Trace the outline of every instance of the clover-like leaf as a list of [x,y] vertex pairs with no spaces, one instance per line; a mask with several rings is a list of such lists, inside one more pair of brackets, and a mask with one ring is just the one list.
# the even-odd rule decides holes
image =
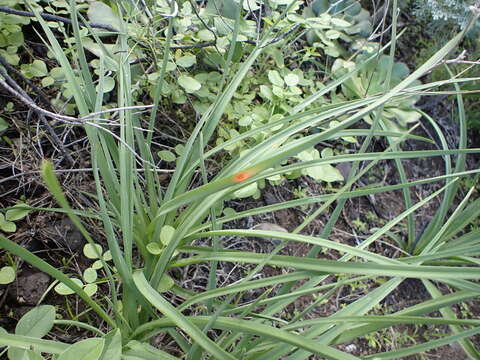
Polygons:
[[83,274],[83,278],[86,283],[92,283],[96,281],[98,276],[96,270],[90,267],[90,268],[85,269],[84,273]]
[[[103,85],[101,90],[105,93],[107,93],[111,91],[115,88],[115,80],[111,77],[104,77],[102,85]],[[99,91],[100,91],[100,83],[96,86],[96,90]]]
[[175,228],[169,225],[164,225],[161,230],[160,235],[160,239],[163,245],[168,245],[171,240],[172,239],[175,232]]
[[[318,165],[307,168],[302,170],[302,173],[311,177],[318,181],[334,182],[335,181],[343,181],[343,177],[339,170],[332,166],[327,164],[322,165]],[[301,161],[308,161],[320,159],[320,153],[315,149],[308,149],[299,153],[297,156]],[[331,156],[331,149],[325,149],[322,153],[323,157]]]
[[339,31],[331,29],[331,30],[326,31],[325,36],[330,40],[334,40],[338,39],[341,35],[341,33]]
[[277,70],[271,70],[269,71],[268,72],[268,78],[272,84],[277,86],[279,87],[283,87],[284,83],[284,82]]
[[98,1],[94,1],[90,3],[89,8],[87,12],[88,17],[91,22],[94,23],[109,25],[118,30],[120,30],[121,26],[121,20],[108,5],[102,2]]
[[150,242],[150,243],[146,245],[146,248],[149,253],[153,255],[157,255],[161,254],[162,250],[158,243],[154,242]]
[[[55,291],[56,292],[61,295],[70,295],[75,293],[74,290],[73,290],[66,285],[62,283],[60,283],[56,285],[54,289]],[[78,286],[83,287],[83,282],[79,279],[75,278],[71,278],[71,280],[77,284]]]
[[294,74],[295,73],[291,73],[287,75],[286,75],[284,79],[285,82],[287,86],[295,86],[299,83],[299,79],[298,75]]
[[10,266],[5,266],[0,269],[0,284],[7,284],[11,283],[15,280],[16,274],[16,272],[14,268]]
[[83,252],[86,257],[90,259],[99,259],[103,251],[102,246],[99,244],[91,244],[89,243],[85,245],[83,249]]
[[170,151],[166,150],[162,150],[158,152],[158,156],[164,161],[168,162],[172,162],[176,160],[176,156]]
[[101,260],[96,260],[91,266],[92,269],[98,270],[102,268],[103,266],[103,264]]
[[16,227],[15,223],[12,222],[5,219],[4,215],[1,212],[0,215],[0,230],[6,232],[14,232],[16,231]]
[[191,93],[198,91],[201,87],[201,83],[199,82],[195,79],[189,76],[183,75],[178,78],[178,84],[185,89],[186,92]]
[[241,118],[240,119],[238,123],[241,126],[248,126],[252,123],[254,119],[253,117],[249,115],[246,115]]
[[103,255],[103,260],[106,261],[111,261],[112,259],[111,251],[109,250],[107,250]]
[[265,98],[268,100],[273,101],[273,94],[271,88],[265,85],[260,85],[260,94]]
[[194,55],[185,55],[187,56],[182,56],[177,59],[176,60],[177,65],[178,65],[185,68],[193,66],[195,63],[196,65],[196,56]]
[[58,80],[62,80],[66,77],[64,69],[61,67],[55,67],[50,70],[50,75],[53,79]]
[[47,75],[48,73],[47,67],[45,63],[46,62],[44,62],[40,60],[34,60],[32,64],[30,64],[29,68],[29,72],[32,76],[37,77],[42,77]]
[[49,76],[45,77],[44,77],[41,82],[42,86],[43,87],[47,87],[53,85],[55,81],[54,78],[53,78]]
[[185,149],[185,146],[181,144],[179,144],[175,146],[175,149],[174,147],[176,153],[180,156],[184,153]]
[[83,290],[84,290],[87,295],[91,297],[92,296],[96,293],[98,289],[98,285],[93,283],[88,283],[90,284],[86,284]]
[[226,216],[233,216],[237,214],[237,212],[232,208],[228,207],[223,209],[223,214]]

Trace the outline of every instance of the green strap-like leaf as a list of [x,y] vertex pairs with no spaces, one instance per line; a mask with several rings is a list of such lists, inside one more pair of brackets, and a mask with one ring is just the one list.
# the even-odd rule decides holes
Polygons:
[[[167,317],[158,321],[149,323],[148,327],[142,326],[137,330],[136,334],[140,335],[144,331],[158,327],[166,327],[177,326],[181,328],[186,332],[204,349],[220,359],[236,359],[221,349],[219,353],[217,349],[212,348],[211,344],[217,345],[202,333],[198,326],[204,326],[209,322],[209,317],[185,317],[164,299],[149,285],[142,272],[138,271],[134,274],[134,280],[140,292],[156,307]],[[270,338],[302,348],[310,352],[325,356],[329,359],[356,359],[356,357],[323,345],[319,345],[315,341],[306,339],[298,335],[293,334],[268,326],[244,320],[227,318],[220,318],[211,326],[214,328],[221,328],[239,332],[246,332],[256,334]]]
[[61,342],[41,339],[33,337],[18,335],[4,333],[0,332],[0,346],[7,346],[15,348],[24,349],[29,349],[32,347],[36,350],[42,352],[53,354],[59,354],[66,350],[70,345]]
[[[160,359],[165,360],[180,360],[180,358],[171,355],[159,349],[155,348],[147,343],[142,343],[134,340],[127,343],[126,348],[123,353],[122,359],[129,360],[156,360]],[[104,360],[114,360],[107,358]]]
[[136,271],[133,275],[134,282],[140,292],[147,300],[167,317],[172,320],[175,324],[188,334],[195,342],[212,355],[219,359],[228,359],[235,360],[235,358],[219,347],[215,342],[210,339],[196,326],[189,321],[169,303],[150,285],[141,271]]
[[417,345],[395,351],[393,351],[366,356],[364,359],[399,359],[404,358],[410,355],[417,354],[445,345],[448,345],[460,340],[473,336],[480,333],[480,326],[470,330],[463,331],[459,333],[454,335],[446,336],[440,339],[430,341]]
[[[301,348],[316,354],[321,355],[329,359],[339,359],[352,360],[358,358],[327,346],[318,344],[316,341],[308,339],[300,335],[295,334],[273,327],[262,324],[257,322],[253,323],[250,321],[236,318],[222,317],[218,317],[211,328],[218,329],[229,330],[238,333],[247,333],[260,336],[262,338],[272,339],[276,342],[288,344]],[[166,318],[156,320],[142,326],[135,333],[139,335],[143,333],[175,326],[177,325],[172,319]],[[205,326],[209,321],[211,317],[205,316],[197,316],[184,317],[191,323],[201,327]]]
[[[279,255],[275,255],[266,263],[273,266],[290,267],[298,270],[315,271],[322,273],[347,274],[400,277],[437,280],[448,279],[478,279],[479,275],[478,268],[469,267],[439,266],[405,265],[386,265],[369,262],[341,262],[329,260],[307,258]],[[223,251],[213,252],[206,248],[204,250],[187,248],[201,255],[179,260],[171,264],[171,267],[184,266],[214,260],[238,263],[243,263],[258,264],[264,261],[265,255],[239,251]],[[185,249],[179,249],[183,252],[190,252]]]

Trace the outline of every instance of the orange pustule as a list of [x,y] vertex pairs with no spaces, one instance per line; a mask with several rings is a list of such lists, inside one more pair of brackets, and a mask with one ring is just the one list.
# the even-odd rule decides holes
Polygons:
[[245,170],[247,171],[242,171],[234,175],[233,176],[233,181],[237,183],[243,182],[251,177],[255,174],[255,171],[251,170]]

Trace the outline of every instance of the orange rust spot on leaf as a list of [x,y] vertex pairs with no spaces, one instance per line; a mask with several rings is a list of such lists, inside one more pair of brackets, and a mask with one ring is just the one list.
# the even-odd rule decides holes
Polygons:
[[239,183],[244,181],[250,178],[254,173],[252,170],[246,170],[248,171],[243,171],[238,173],[233,176],[233,181]]

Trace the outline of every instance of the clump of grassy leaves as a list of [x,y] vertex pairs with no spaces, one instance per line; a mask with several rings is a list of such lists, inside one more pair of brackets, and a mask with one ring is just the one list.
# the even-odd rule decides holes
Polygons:
[[[12,335],[0,330],[0,345],[7,346],[9,359],[41,359],[44,352],[59,360],[75,358],[102,359],[179,359],[148,343],[158,333],[169,333],[186,359],[308,359],[312,354],[329,359],[358,359],[354,355],[338,350],[336,346],[396,324],[444,324],[450,326],[450,335],[420,344],[373,355],[366,358],[388,359],[399,358],[458,341],[472,358],[478,358],[478,352],[467,338],[480,332],[480,320],[457,320],[450,306],[479,295],[478,255],[480,251],[478,231],[464,232],[465,227],[480,213],[478,200],[470,201],[471,191],[449,215],[458,187],[458,178],[479,172],[465,170],[465,156],[479,150],[466,148],[465,125],[461,95],[457,96],[463,135],[458,149],[449,149],[444,141],[440,150],[404,152],[399,146],[409,133],[387,129],[380,119],[388,105],[402,101],[441,84],[418,85],[417,80],[433,68],[457,46],[464,33],[455,36],[434,56],[412,73],[391,87],[395,39],[392,43],[383,91],[350,101],[315,106],[315,100],[352,79],[368,62],[357,64],[298,105],[280,120],[249,131],[206,151],[227,107],[249,70],[275,36],[275,23],[265,31],[235,73],[229,75],[225,86],[198,121],[179,158],[166,190],[162,187],[152,150],[152,133],[142,129],[141,115],[134,110],[131,68],[128,57],[136,44],[130,41],[128,23],[136,20],[131,9],[120,18],[116,53],[111,53],[95,32],[89,29],[102,52],[99,67],[115,65],[117,74],[118,136],[103,122],[110,114],[102,113],[104,72],[100,70],[96,84],[91,75],[80,36],[79,13],[71,1],[71,16],[75,38],[75,62],[70,61],[48,25],[38,16],[51,52],[60,65],[74,97],[76,106],[89,140],[99,210],[94,216],[103,224],[113,267],[97,254],[109,283],[109,298],[95,300],[65,274],[5,237],[0,235],[0,247],[50,275],[75,292],[105,322],[106,334],[92,324],[55,319],[55,308],[47,305],[37,307],[22,318]],[[343,187],[335,193],[276,204],[232,214],[217,215],[214,210],[236,192],[260,180],[302,169],[334,164],[352,161],[352,170]],[[399,188],[404,193],[405,211],[366,238],[357,247],[341,244],[328,239],[347,199]],[[223,229],[221,225],[240,218],[306,204],[317,204],[318,209],[291,233],[261,230]],[[326,318],[305,320],[308,311],[349,281],[386,278],[379,286]],[[430,300],[384,316],[369,316],[368,312],[395,290],[406,278],[420,279],[431,296]],[[300,153],[324,141],[339,139],[346,136],[364,140],[358,153],[325,157],[309,161],[285,163]],[[441,155],[445,160],[445,175],[409,183],[402,169],[401,159]],[[354,182],[379,161],[394,159],[401,175],[399,185],[351,189]],[[212,179],[208,179],[205,161],[236,142],[277,126],[278,130],[269,137],[250,143],[249,148],[227,163]],[[204,263],[209,264],[210,276],[206,290],[195,294],[174,284],[168,273],[172,269]],[[282,239],[281,243],[269,255],[222,249],[219,238],[226,235]],[[88,214],[71,209],[49,161],[45,161],[42,168],[44,181],[56,200],[96,251],[95,241],[82,224],[81,217]],[[370,251],[369,246],[406,218],[409,235],[398,240],[406,255],[393,259]],[[256,265],[239,283],[220,287],[215,280],[220,262],[246,263]],[[71,345],[59,341],[42,339],[54,326],[75,325],[92,331],[93,337]],[[443,196],[441,207],[422,235],[416,239],[413,217],[416,210],[438,196]],[[288,320],[281,317],[282,310],[304,294],[317,294],[317,301],[302,313]],[[299,234],[307,225],[335,202],[335,208],[320,237]],[[412,186],[436,181],[445,182],[443,187],[418,203],[412,203],[409,190]],[[309,243],[311,251],[306,257],[277,255],[286,242]],[[279,290],[266,293],[253,302],[238,304],[234,301],[246,290],[271,287],[281,285]],[[385,137],[390,145],[383,153],[366,152],[373,136]],[[269,278],[254,278],[267,264],[285,269],[285,275]],[[148,129],[152,130],[164,76],[164,70],[158,80]],[[339,261],[318,259],[317,255],[322,248],[343,253]],[[168,54],[174,17],[169,17],[164,52]],[[371,128],[360,130],[351,128],[367,116],[371,119]],[[177,306],[171,305],[166,289],[185,300]],[[212,246],[194,246],[194,241],[201,238],[212,238]],[[234,35],[241,17],[241,7],[234,8]],[[203,185],[190,188],[196,172],[202,175]],[[441,284],[447,284],[453,291],[445,296],[438,289]],[[469,79],[453,78],[443,82],[457,85]],[[284,5],[279,23],[294,3]],[[368,165],[359,172],[359,161],[369,161]],[[396,38],[396,20],[394,15],[392,39]],[[441,317],[427,316],[439,310]],[[204,309],[192,315],[191,308]],[[299,288],[294,285],[298,280],[304,280]],[[308,132],[321,126],[320,132]],[[438,136],[443,139],[440,129],[436,128]]]

